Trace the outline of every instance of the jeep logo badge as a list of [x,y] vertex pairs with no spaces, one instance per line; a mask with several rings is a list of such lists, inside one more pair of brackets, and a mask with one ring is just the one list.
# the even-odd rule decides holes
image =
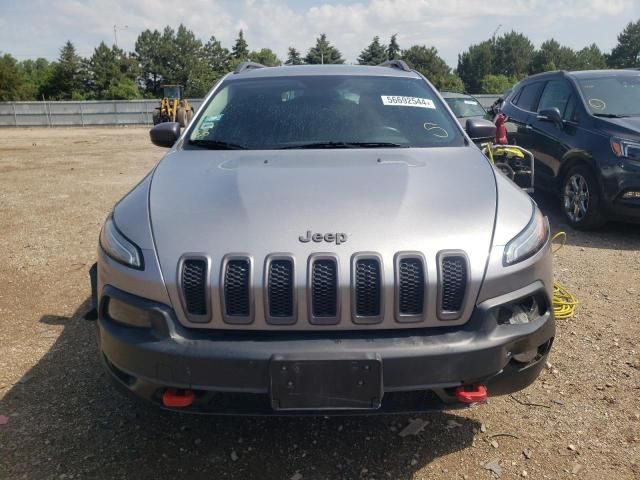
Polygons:
[[347,241],[347,233],[312,233],[312,231],[308,230],[305,235],[299,236],[299,241],[303,243],[307,243],[311,241],[318,243],[322,242],[335,243],[337,246]]

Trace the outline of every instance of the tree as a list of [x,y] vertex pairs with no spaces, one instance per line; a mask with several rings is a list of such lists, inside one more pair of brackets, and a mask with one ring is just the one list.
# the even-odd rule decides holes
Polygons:
[[26,100],[37,100],[41,98],[51,80],[55,66],[56,65],[43,58],[39,58],[35,60],[28,59],[18,63],[18,68],[24,83],[23,88],[22,97]]
[[285,62],[286,65],[299,65],[304,63],[300,53],[298,50],[293,47],[289,47],[288,50],[288,54],[287,59]]
[[613,49],[608,59],[609,66],[613,68],[636,68],[640,67],[640,20],[634,22],[630,22],[618,36],[617,40],[617,44]]
[[110,48],[102,41],[88,61],[88,76],[86,88],[90,97],[97,99],[128,99],[140,97],[135,81],[138,76],[138,69],[132,58],[122,50],[114,45]]
[[167,72],[171,79],[171,83],[179,84],[183,86],[185,96],[196,96],[205,92],[195,92],[192,86],[193,72],[200,61],[202,57],[202,44],[201,40],[197,39],[194,33],[181,24],[176,33],[171,69]]
[[157,30],[152,31],[147,29],[141,33],[136,40],[134,56],[137,60],[141,69],[141,76],[140,80],[144,91],[149,95],[155,97],[159,96],[160,87],[162,83],[164,70],[163,59],[159,49],[162,39],[162,34]]
[[82,59],[77,54],[74,45],[68,40],[61,50],[59,58],[54,70],[49,87],[49,91],[55,99],[65,100],[81,98],[84,92],[82,76],[83,70]]
[[443,91],[462,93],[465,91],[464,83],[458,75],[454,73],[451,73],[441,78],[439,89]]
[[439,56],[436,48],[415,45],[402,52],[402,58],[412,67],[421,73],[426,77],[439,89],[450,82],[452,73],[450,68],[443,59]]
[[580,70],[607,69],[607,64],[605,56],[597,46],[595,43],[578,51],[575,56],[575,60],[573,68]]
[[495,53],[495,44],[493,40],[487,40],[478,44],[472,45],[464,52],[458,55],[457,73],[464,83],[466,90],[475,93],[481,91],[481,81],[484,76],[494,73]]
[[243,61],[247,60],[249,56],[249,52],[248,45],[244,37],[242,28],[239,32],[238,36],[232,49],[232,55],[235,59]]
[[387,60],[387,52],[385,47],[381,44],[378,36],[375,36],[370,44],[363,50],[358,58],[358,63],[361,65],[378,65],[383,62]]
[[551,39],[542,43],[540,49],[535,52],[529,69],[530,73],[538,73],[546,71],[564,69],[568,70],[573,69],[576,62],[576,54],[570,47],[562,46],[555,40]]
[[249,54],[249,58],[250,60],[261,64],[267,66],[278,66],[282,64],[275,53],[270,48],[264,48],[259,51],[254,51]]
[[387,59],[390,60],[396,59],[400,57],[400,48],[397,42],[397,34],[393,34],[390,39],[389,46],[388,44],[387,51]]
[[326,34],[322,33],[316,40],[316,45],[310,48],[305,58],[305,62],[309,64],[343,64],[344,60],[341,55],[340,51],[331,45],[327,39]]
[[481,87],[479,92],[485,94],[502,94],[513,86],[518,80],[514,77],[510,77],[503,75],[496,75],[488,74],[483,77],[481,81]]
[[208,42],[203,46],[202,56],[209,69],[219,77],[230,71],[230,53],[228,49],[223,47],[221,43],[215,36],[211,36]]
[[13,101],[22,99],[21,98],[23,82],[18,68],[16,59],[9,54],[5,54],[0,57],[0,101]]
[[493,73],[511,76],[515,76],[520,79],[527,75],[535,50],[534,46],[530,40],[522,34],[512,31],[500,37],[495,42],[495,64]]

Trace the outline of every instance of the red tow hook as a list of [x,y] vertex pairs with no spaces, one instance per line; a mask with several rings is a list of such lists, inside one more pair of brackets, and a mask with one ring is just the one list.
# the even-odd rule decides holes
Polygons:
[[485,386],[481,385],[477,385],[473,386],[461,386],[456,388],[455,394],[458,401],[462,403],[469,404],[485,402],[487,399],[487,391]]
[[195,398],[195,393],[191,390],[182,390],[179,392],[172,388],[168,388],[164,393],[162,397],[162,402],[165,407],[176,408],[184,408],[190,406],[193,402]]

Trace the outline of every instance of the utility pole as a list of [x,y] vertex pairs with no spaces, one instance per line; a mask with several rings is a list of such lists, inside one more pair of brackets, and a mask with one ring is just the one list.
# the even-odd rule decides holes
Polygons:
[[118,29],[127,29],[128,27],[128,25],[120,26],[114,24],[113,26],[114,36],[114,44],[117,48],[118,47],[118,43],[117,34]]

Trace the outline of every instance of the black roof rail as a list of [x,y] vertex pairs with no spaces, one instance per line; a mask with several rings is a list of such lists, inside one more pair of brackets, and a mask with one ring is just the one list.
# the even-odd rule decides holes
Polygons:
[[383,67],[396,68],[405,71],[409,72],[412,71],[411,69],[405,61],[398,59],[394,59],[392,60],[388,60],[378,65],[378,66]]
[[234,74],[244,73],[244,72],[255,69],[262,68],[266,68],[265,65],[250,61],[244,61],[238,65],[234,71]]

